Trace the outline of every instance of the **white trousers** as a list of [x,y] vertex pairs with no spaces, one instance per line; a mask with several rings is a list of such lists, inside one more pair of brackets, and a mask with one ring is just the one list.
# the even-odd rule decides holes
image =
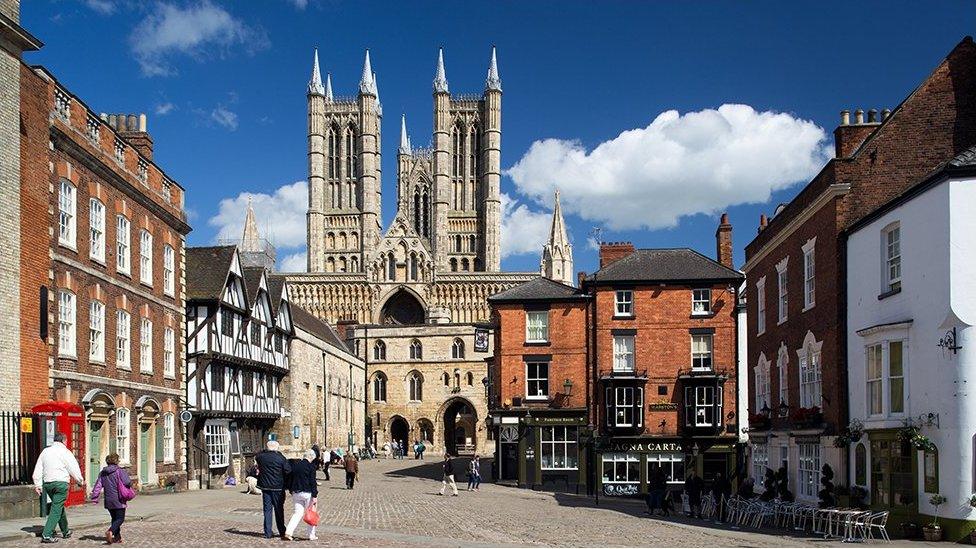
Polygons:
[[[299,524],[303,522],[303,518],[305,511],[311,504],[312,494],[308,492],[299,492],[292,495],[294,506],[294,512],[290,519],[286,528],[286,535],[293,536]],[[307,524],[309,537],[314,537],[316,528]]]
[[453,495],[458,495],[458,491],[453,474],[449,475],[445,474],[442,480],[442,485],[440,490],[440,494],[443,495],[447,487],[450,486],[453,492]]

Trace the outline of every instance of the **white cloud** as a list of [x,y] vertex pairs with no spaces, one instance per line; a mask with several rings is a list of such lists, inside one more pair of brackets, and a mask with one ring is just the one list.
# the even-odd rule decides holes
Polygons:
[[168,114],[173,111],[176,107],[173,103],[169,102],[162,102],[164,103],[157,104],[154,110],[155,114],[160,116],[164,116]]
[[110,0],[84,0],[84,4],[89,8],[103,15],[110,15],[114,13],[117,6]]
[[235,112],[231,111],[221,104],[220,104],[211,111],[209,116],[211,121],[231,131],[235,131],[238,126],[238,116]]
[[520,193],[541,204],[558,186],[564,210],[614,230],[672,228],[682,217],[702,213],[711,214],[736,204],[768,201],[772,192],[812,178],[829,157],[825,131],[810,121],[799,119],[789,114],[769,111],[758,112],[748,105],[726,104],[718,108],[680,114],[673,110],[661,113],[646,127],[626,131],[588,152],[578,141],[548,139],[534,142],[524,156],[506,172],[515,182]]
[[273,194],[242,192],[235,197],[222,199],[219,204],[219,212],[208,220],[208,225],[218,228],[217,240],[237,240],[241,238],[249,198],[253,207],[261,236],[271,241],[276,247],[286,249],[305,245],[306,234],[307,184],[304,180],[278,187]]
[[130,36],[130,46],[145,76],[170,76],[178,73],[171,61],[172,57],[182,55],[201,60],[208,57],[224,55],[232,46],[240,45],[252,51],[268,46],[267,36],[261,31],[248,26],[222,8],[208,0],[201,0],[192,4],[179,6],[165,2],[158,2],[147,16],[137,24]]
[[277,270],[281,272],[306,272],[307,264],[307,252],[304,250],[289,255],[277,261]]
[[297,9],[299,10],[303,10],[308,6],[309,2],[309,0],[289,0],[292,5]]
[[552,218],[551,212],[545,212],[533,211],[527,204],[521,203],[505,193],[501,193],[502,218],[501,225],[501,248],[502,258],[523,254],[541,254],[543,246],[547,240]]

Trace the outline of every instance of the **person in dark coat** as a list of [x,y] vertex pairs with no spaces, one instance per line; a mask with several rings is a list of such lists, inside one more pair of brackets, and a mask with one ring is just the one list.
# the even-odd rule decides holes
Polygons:
[[118,466],[119,458],[118,453],[111,453],[106,458],[106,466],[101,471],[91,494],[92,502],[97,503],[99,496],[104,494],[104,507],[109,512],[111,519],[110,529],[105,532],[106,544],[122,543],[121,527],[124,522],[127,504],[122,500],[119,489],[119,483],[131,488],[132,481],[127,472]]
[[[292,468],[288,481],[289,490],[292,495],[294,506],[294,511],[287,526],[284,538],[290,541],[303,518],[307,508],[316,508],[318,492],[316,480],[317,467],[315,463],[315,450],[308,450],[305,454],[305,459],[291,460]],[[315,532],[315,526],[308,525],[308,539],[313,541],[317,539]]]
[[646,502],[648,507],[648,513],[653,515],[658,508],[660,508],[662,517],[668,515],[667,505],[664,500],[666,489],[667,477],[660,465],[654,464],[651,469],[648,478],[648,494]]
[[720,521],[724,521],[725,510],[727,501],[731,495],[732,488],[730,483],[723,473],[719,472],[716,476],[712,488],[712,494],[718,507],[717,520]]
[[286,479],[291,472],[291,467],[288,461],[279,451],[279,443],[273,440],[268,442],[265,450],[257,454],[255,459],[258,469],[258,481],[257,485],[262,491],[264,519],[264,537],[269,539],[274,537],[272,529],[272,516],[281,538],[285,538],[286,532],[284,517],[284,490],[286,486]]
[[685,484],[685,491],[688,497],[689,503],[689,511],[692,517],[701,518],[701,500],[704,488],[704,483],[702,478],[694,472],[687,477]]
[[354,453],[350,452],[345,456],[344,467],[346,474],[346,483],[349,490],[353,489],[355,482],[358,477],[359,468],[357,459]]

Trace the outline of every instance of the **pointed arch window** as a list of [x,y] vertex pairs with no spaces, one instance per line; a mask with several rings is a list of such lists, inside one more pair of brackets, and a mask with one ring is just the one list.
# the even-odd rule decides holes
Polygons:
[[472,372],[468,372],[466,375],[466,381],[468,386],[473,386],[474,377]]
[[422,376],[418,371],[414,370],[408,375],[409,397],[410,401],[419,402],[423,400],[423,380]]
[[448,387],[450,384],[450,378],[449,374],[447,372],[443,373],[443,382],[445,387]]
[[414,227],[419,236],[423,234],[421,226],[422,222],[421,200],[421,196],[420,189],[416,188],[414,195]]
[[456,125],[452,131],[452,175],[455,180],[459,178],[463,174],[462,167],[462,158],[463,152],[461,127]]
[[469,145],[468,175],[473,178],[476,174],[476,157],[478,153],[477,145],[478,135],[477,127],[473,125],[470,130],[469,134],[470,138]]
[[338,129],[332,126],[329,130],[327,139],[328,143],[327,169],[328,177],[333,180],[338,178],[338,163],[337,158],[339,146],[338,135]]
[[385,342],[381,340],[377,340],[374,344],[373,351],[373,356],[374,360],[381,361],[386,360],[386,346]]
[[423,354],[422,345],[420,341],[415,339],[410,343],[410,348],[409,355],[411,360],[420,360],[423,358]]
[[351,260],[351,267],[350,272],[359,272],[359,266],[358,257],[354,256]]
[[419,279],[418,259],[416,253],[411,253],[410,258],[410,276],[411,280],[416,281]]
[[355,138],[355,132],[354,127],[351,126],[347,128],[345,135],[345,145],[346,179],[352,180],[358,176],[357,167],[357,160]]
[[457,359],[463,359],[465,356],[465,349],[463,340],[459,338],[455,338],[452,345],[452,358]]
[[386,400],[387,378],[383,372],[377,372],[374,377],[373,382],[373,402],[385,402]]
[[396,259],[393,253],[391,251],[387,256],[387,260],[386,271],[388,281],[395,281],[396,277]]

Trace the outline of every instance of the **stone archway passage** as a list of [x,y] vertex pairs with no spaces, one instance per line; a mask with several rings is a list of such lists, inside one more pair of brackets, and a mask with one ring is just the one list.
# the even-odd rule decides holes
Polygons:
[[422,305],[415,296],[408,291],[401,289],[389,298],[384,305],[381,311],[381,322],[384,324],[396,324],[400,325],[409,324],[422,324],[425,320],[425,313]]
[[390,426],[390,442],[395,441],[405,442],[409,445],[410,444],[409,440],[410,430],[409,423],[403,417],[397,416],[392,419]]
[[476,428],[477,416],[471,403],[465,399],[459,398],[449,404],[445,410],[443,418],[443,429],[445,448],[450,455],[473,455],[477,450]]

